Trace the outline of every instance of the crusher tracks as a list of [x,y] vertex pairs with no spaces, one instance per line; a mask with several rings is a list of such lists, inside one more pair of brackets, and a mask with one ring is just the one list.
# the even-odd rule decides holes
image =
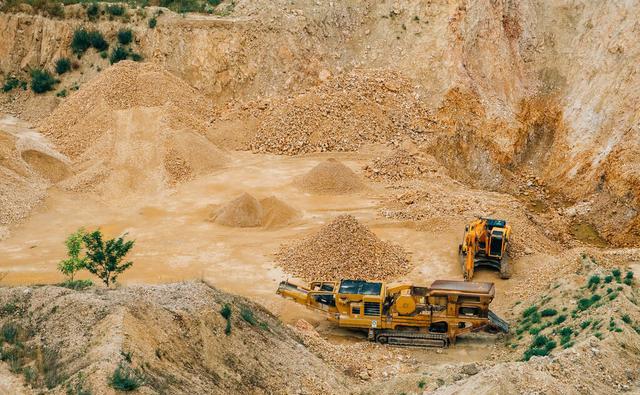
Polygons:
[[384,330],[376,334],[375,340],[380,343],[398,346],[419,347],[431,347],[444,348],[448,346],[449,340],[446,334],[428,333],[422,333],[403,331]]

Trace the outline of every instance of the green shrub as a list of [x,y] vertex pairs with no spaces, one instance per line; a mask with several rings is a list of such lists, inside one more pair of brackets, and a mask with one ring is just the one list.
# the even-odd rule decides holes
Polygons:
[[65,73],[71,70],[71,61],[67,58],[60,58],[56,61],[55,65],[55,69],[56,73],[60,75]]
[[600,278],[598,275],[594,275],[590,277],[588,283],[588,288],[591,288],[597,286],[600,282],[601,279]]
[[143,60],[142,54],[141,56],[140,54],[133,52],[131,52],[130,55],[132,60],[136,62],[139,62]]
[[535,337],[532,344],[532,347],[538,347],[536,348],[543,347],[549,340],[546,336],[540,335],[539,335]]
[[567,316],[565,315],[560,315],[554,320],[554,324],[557,325],[562,323],[566,321]]
[[627,324],[631,324],[632,320],[628,313],[621,316],[622,320],[622,321],[626,323]]
[[420,379],[417,385],[418,385],[418,388],[422,390],[426,385],[426,381],[424,379]]
[[589,319],[584,321],[580,324],[580,326],[583,330],[587,328],[591,323],[591,320]]
[[618,292],[614,292],[609,295],[609,300],[612,301],[616,299],[618,295]]
[[19,79],[13,76],[8,76],[6,79],[2,89],[5,93],[10,91],[20,86],[21,82]]
[[551,340],[547,342],[545,346],[545,350],[550,351],[557,347],[557,343],[555,341]]
[[550,308],[549,308],[541,311],[540,314],[542,317],[549,317],[554,316],[558,313],[557,310]]
[[63,98],[67,96],[67,90],[65,89],[62,90],[56,93],[57,98],[58,97],[62,97]]
[[541,320],[540,314],[537,311],[533,313],[529,316],[531,323],[535,324],[540,322]]
[[623,283],[629,286],[631,286],[633,282],[633,279],[631,278],[625,278],[623,281]]
[[89,34],[84,28],[78,28],[73,32],[72,40],[70,45],[72,50],[75,55],[81,56],[91,45]]
[[232,326],[231,325],[231,321],[229,320],[227,320],[225,329],[225,333],[227,336],[231,334],[231,330]]
[[244,307],[241,310],[240,314],[243,319],[247,322],[252,325],[256,325],[257,323],[252,311],[248,308]]
[[538,308],[538,307],[534,305],[535,306],[531,306],[523,311],[522,315],[523,317],[527,317],[534,313],[535,312],[537,312]]
[[133,33],[131,29],[120,29],[117,34],[117,39],[119,43],[123,45],[127,45],[131,43],[133,39]]
[[108,52],[106,51],[102,51],[100,52],[100,56],[102,59],[106,59],[108,56]]
[[628,271],[625,276],[626,279],[633,279],[634,275],[634,272],[632,271]]
[[31,69],[31,88],[34,92],[39,94],[44,93],[53,89],[53,87],[57,81],[53,77],[48,71],[41,69]]
[[113,64],[117,63],[120,61],[125,60],[127,59],[129,54],[127,50],[123,47],[121,46],[117,46],[116,48],[112,50],[110,57],[110,63]]
[[619,279],[621,275],[621,273],[620,269],[616,268],[614,268],[611,273],[612,273],[613,276],[617,279]]
[[229,304],[225,304],[220,311],[220,314],[227,320],[229,320],[231,316],[232,312],[231,308]]
[[606,293],[609,294],[613,292],[613,289],[611,288],[607,288]]
[[107,41],[104,38],[101,32],[95,30],[88,33],[89,39],[91,46],[97,50],[98,51],[103,51],[108,49],[109,45]]
[[107,6],[107,13],[108,13],[113,16],[121,16],[125,14],[125,10],[124,6],[117,4],[113,4],[115,5],[111,5]]
[[534,336],[539,334],[542,328],[538,327],[533,327],[529,329],[529,333]]
[[600,339],[604,338],[603,337],[602,333],[598,332],[595,332],[594,335],[596,338]]
[[122,363],[120,363],[115,370],[112,375],[109,381],[110,386],[116,390],[125,391],[133,391],[138,389],[143,383],[143,379],[138,371],[127,366]]
[[604,283],[608,283],[607,284],[612,282],[613,278],[613,276],[612,275],[608,275],[604,277]]
[[148,22],[148,27],[152,29],[156,27],[157,25],[157,19],[154,15],[154,17],[150,18]]
[[88,6],[86,10],[87,16],[90,20],[94,20],[98,18],[100,12],[100,8],[98,4],[94,2]]
[[1,329],[2,331],[2,340],[10,344],[14,344],[16,341],[18,336],[19,330],[19,329],[18,325],[12,322],[8,322],[4,324],[3,325]]
[[576,343],[570,341],[569,342],[563,343],[563,349],[567,349],[571,347]]

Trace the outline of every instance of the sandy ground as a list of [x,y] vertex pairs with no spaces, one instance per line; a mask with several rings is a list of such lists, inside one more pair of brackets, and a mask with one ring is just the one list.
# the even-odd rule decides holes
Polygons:
[[[298,240],[301,235],[310,233],[340,214],[349,213],[368,226],[381,239],[399,244],[409,252],[415,267],[405,279],[426,285],[437,278],[460,279],[457,250],[463,224],[455,221],[426,230],[417,230],[413,222],[400,222],[382,218],[376,213],[389,193],[383,185],[364,180],[369,188],[364,192],[346,195],[314,195],[301,192],[292,181],[327,158],[335,157],[357,172],[378,153],[379,147],[371,147],[359,153],[329,153],[290,157],[242,152],[229,152],[232,160],[226,168],[178,186],[173,190],[153,196],[129,196],[125,199],[105,201],[99,196],[69,192],[53,187],[44,202],[22,223],[12,228],[10,237],[0,242],[0,272],[6,275],[2,282],[9,285],[58,282],[63,279],[55,265],[65,254],[63,239],[82,225],[89,230],[98,227],[111,237],[127,232],[137,243],[131,255],[135,266],[121,278],[122,284],[161,283],[192,279],[203,279],[225,291],[247,296],[271,310],[288,324],[304,318],[318,326],[320,333],[337,342],[363,339],[361,334],[330,327],[322,317],[274,295],[278,282],[289,276],[274,264],[273,254],[281,244]],[[243,193],[248,192],[259,198],[275,195],[303,213],[303,217],[291,226],[272,230],[263,228],[234,228],[218,225],[208,220],[214,209]],[[461,341],[465,346],[447,350],[445,355],[428,352],[425,357],[416,357],[433,364],[443,360],[481,360],[490,352],[491,339],[479,338]],[[510,287],[509,283],[499,280],[494,273],[480,271],[476,279],[498,282],[499,294]]]

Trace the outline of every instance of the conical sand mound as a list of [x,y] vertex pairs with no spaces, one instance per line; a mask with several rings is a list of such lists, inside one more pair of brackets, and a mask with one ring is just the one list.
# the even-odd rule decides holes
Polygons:
[[359,223],[352,215],[342,215],[323,227],[316,233],[307,237],[297,244],[283,247],[277,254],[278,263],[284,270],[298,277],[309,281],[314,280],[339,280],[345,278],[375,280],[394,279],[407,273],[412,269],[406,253],[401,247],[382,241],[365,226]]
[[233,227],[257,227],[262,225],[263,211],[262,207],[256,198],[247,193],[245,193],[220,208],[214,216],[213,221],[218,224]]
[[284,226],[289,224],[301,217],[301,213],[293,207],[274,196],[273,196],[260,200],[263,211],[262,226],[269,228],[274,228]]
[[335,159],[331,158],[317,165],[297,181],[300,188],[307,192],[322,194],[343,194],[355,192],[364,189],[364,185],[359,178],[351,169]]

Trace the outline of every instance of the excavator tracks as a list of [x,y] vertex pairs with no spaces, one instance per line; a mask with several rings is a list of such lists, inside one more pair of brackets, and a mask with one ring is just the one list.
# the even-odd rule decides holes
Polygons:
[[405,331],[383,330],[378,333],[375,338],[379,343],[408,347],[429,347],[444,348],[448,346],[449,342],[448,336],[444,334],[428,333],[422,333]]

